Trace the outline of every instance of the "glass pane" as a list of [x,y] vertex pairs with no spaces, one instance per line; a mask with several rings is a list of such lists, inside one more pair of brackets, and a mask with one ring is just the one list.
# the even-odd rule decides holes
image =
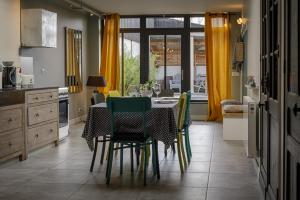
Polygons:
[[207,96],[207,90],[206,71],[206,67],[205,46],[205,37],[204,32],[199,32],[195,33],[191,33],[190,37],[191,41],[191,71],[191,91],[192,91],[194,95],[203,96]]
[[166,47],[167,47],[166,51],[167,57],[166,62],[167,60],[166,67],[167,67],[166,72],[166,89],[170,89],[174,91],[174,93],[180,93],[181,91],[181,36],[179,35],[167,35],[166,38]]
[[124,33],[123,42],[121,39],[121,47],[123,43],[124,44],[123,49],[123,55],[120,56],[123,61],[121,61],[123,80],[121,81],[121,85],[123,82],[123,87],[124,91],[124,95],[128,95],[128,88],[132,86],[139,85],[140,83],[140,34],[138,33]]
[[121,18],[120,21],[120,28],[140,28],[140,18]]
[[190,20],[190,27],[193,28],[204,28],[205,24],[205,17],[191,17]]
[[169,17],[154,17],[150,18],[146,18],[146,28],[184,28],[184,18],[182,17],[173,18]]
[[165,67],[164,69],[165,63],[165,58],[164,47],[165,49],[164,40],[164,35],[153,35],[149,36],[149,71],[149,80],[152,81],[156,81],[161,84],[161,88],[165,89],[164,85]]

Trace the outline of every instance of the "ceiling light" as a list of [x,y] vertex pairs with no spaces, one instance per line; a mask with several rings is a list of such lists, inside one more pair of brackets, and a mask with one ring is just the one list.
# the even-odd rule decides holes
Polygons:
[[247,18],[241,17],[237,19],[237,23],[240,25],[244,25],[247,24],[248,20]]

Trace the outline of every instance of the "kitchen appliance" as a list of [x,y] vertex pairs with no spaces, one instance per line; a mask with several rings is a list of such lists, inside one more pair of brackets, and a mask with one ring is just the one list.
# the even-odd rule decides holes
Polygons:
[[22,82],[21,80],[22,89],[23,88],[32,88],[34,84],[34,76],[32,75],[26,75],[22,74],[21,77]]
[[6,61],[2,63],[4,67],[3,66],[2,79],[2,84],[3,88],[14,88],[16,85],[16,67],[13,66],[13,62],[11,61]]
[[59,88],[59,140],[62,140],[68,136],[69,124],[69,103],[68,88]]

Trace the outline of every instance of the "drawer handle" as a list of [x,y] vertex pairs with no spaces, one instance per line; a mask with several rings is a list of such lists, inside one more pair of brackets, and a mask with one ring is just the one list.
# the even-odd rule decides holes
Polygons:
[[35,116],[38,117],[39,117],[39,113],[36,113]]
[[8,122],[12,122],[13,120],[14,119],[10,118],[9,117]]
[[36,136],[37,139],[39,136],[39,134],[34,135]]
[[35,97],[35,100],[39,100],[39,98],[37,97]]
[[50,110],[50,113],[54,112],[52,111],[54,110]]
[[53,129],[50,129],[50,133],[54,132],[53,131]]
[[51,100],[53,97],[53,95],[50,95]]
[[10,141],[9,144],[8,144],[10,148],[12,145],[12,143]]

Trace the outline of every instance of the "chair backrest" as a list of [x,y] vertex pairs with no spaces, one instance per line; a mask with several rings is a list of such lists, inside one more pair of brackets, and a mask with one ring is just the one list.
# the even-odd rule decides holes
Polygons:
[[187,95],[185,92],[181,94],[179,100],[179,107],[178,122],[178,128],[179,130],[183,129],[184,125],[186,110],[186,105]]
[[157,96],[162,97],[173,97],[174,95],[174,91],[170,89],[165,89],[161,91],[161,93]]
[[105,97],[103,93],[93,93],[94,103],[97,104],[105,102]]
[[113,97],[121,97],[121,96],[120,92],[116,90],[111,90],[113,91],[109,91],[108,96]]
[[124,113],[124,116],[130,120],[130,114],[135,115],[133,114],[138,114],[142,119],[142,123],[144,135],[146,138],[146,113],[151,110],[152,106],[150,97],[110,97],[110,95],[107,99],[107,105],[108,109],[111,113],[112,121],[112,134],[115,134],[116,131],[115,120],[116,115]]
[[189,126],[190,122],[190,109],[191,95],[191,91],[188,91],[186,94],[186,110],[185,115],[184,126]]

